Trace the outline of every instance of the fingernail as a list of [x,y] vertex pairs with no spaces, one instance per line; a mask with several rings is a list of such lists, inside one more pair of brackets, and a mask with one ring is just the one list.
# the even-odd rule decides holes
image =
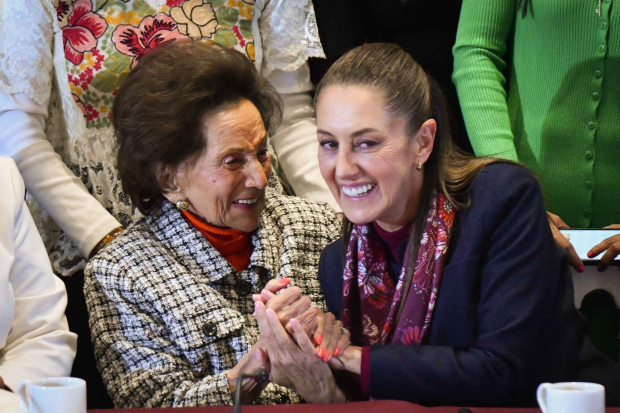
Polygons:
[[587,255],[589,258],[593,258],[594,257],[594,253],[593,251],[589,251],[587,254]]
[[258,294],[252,294],[252,298],[254,302],[255,300],[255,302],[261,298],[262,297]]
[[331,357],[331,356],[328,352],[327,354],[326,352],[325,357],[323,357],[323,361],[326,362],[328,362]]
[[321,347],[320,346],[317,350],[317,355],[321,358],[323,358],[325,354],[325,349]]
[[582,273],[586,270],[585,269],[584,265],[580,265],[579,270],[577,270],[581,273]]
[[255,312],[258,310],[259,306],[259,302],[257,301],[253,304],[255,304]]
[[321,345],[323,339],[322,334],[316,334],[315,336],[315,340],[316,344]]
[[333,353],[334,358],[335,357],[338,357],[340,353],[340,349],[338,348],[336,348]]
[[281,278],[279,282],[283,284],[285,284],[290,283],[291,279],[292,278],[284,277],[286,278]]

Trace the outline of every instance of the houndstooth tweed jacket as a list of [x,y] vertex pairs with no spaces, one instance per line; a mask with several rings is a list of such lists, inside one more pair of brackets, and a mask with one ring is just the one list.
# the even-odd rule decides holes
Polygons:
[[[117,408],[233,404],[226,376],[258,339],[258,328],[252,313],[254,309],[251,294],[259,292],[270,278],[288,277],[318,306],[324,308],[324,301],[317,275],[320,254],[324,247],[339,236],[339,221],[335,213],[326,203],[279,195],[267,188],[266,205],[262,213],[260,226],[252,235],[254,249],[248,269],[237,272],[219,252],[166,201],[161,208],[135,223],[90,261],[86,269],[85,292],[96,359],[105,384]],[[266,404],[298,402],[300,397],[292,391],[270,383],[256,402]]]

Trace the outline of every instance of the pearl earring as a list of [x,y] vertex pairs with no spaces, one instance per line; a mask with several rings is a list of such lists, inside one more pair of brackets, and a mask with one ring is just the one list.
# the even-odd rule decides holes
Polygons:
[[180,200],[176,202],[176,208],[180,210],[186,210],[189,208],[189,204],[188,201]]
[[416,169],[419,171],[423,170],[422,169],[422,165],[421,161],[418,161],[416,165]]

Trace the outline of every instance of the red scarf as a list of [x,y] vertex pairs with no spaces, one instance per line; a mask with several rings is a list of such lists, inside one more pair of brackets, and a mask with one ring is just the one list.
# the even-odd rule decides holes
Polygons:
[[409,258],[406,252],[398,282],[395,286],[388,273],[388,263],[385,246],[372,224],[354,225],[350,237],[345,263],[341,318],[343,325],[351,330],[353,343],[360,345],[372,345],[392,343],[410,344],[414,342],[421,343],[425,342],[441,280],[454,218],[454,205],[442,194],[435,194],[424,229],[409,290],[399,318],[398,313],[403,297]]
[[236,271],[240,271],[248,267],[251,255],[254,247],[251,241],[251,237],[249,233],[229,228],[223,228],[214,226],[207,223],[186,209],[181,212],[194,227],[203,234],[212,246],[219,251],[230,264],[234,267]]

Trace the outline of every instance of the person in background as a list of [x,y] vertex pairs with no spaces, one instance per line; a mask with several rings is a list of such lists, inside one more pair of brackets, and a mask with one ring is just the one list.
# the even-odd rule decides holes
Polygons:
[[[274,383],[246,378],[242,385],[242,401],[267,404],[299,402],[300,396],[308,402],[345,401],[327,364],[314,354],[297,352],[296,357],[283,363],[271,359],[270,346],[259,334],[252,294],[295,285],[270,300],[270,308],[291,332],[331,337],[318,348],[331,353],[347,347],[349,337],[332,315],[323,314],[324,302],[317,275],[320,252],[338,236],[340,221],[329,204],[279,194],[267,186],[272,169],[266,136],[277,126],[281,112],[280,100],[271,87],[263,80],[247,57],[217,44],[178,40],[161,46],[143,58],[120,88],[112,111],[118,145],[118,164],[124,190],[145,216],[132,225],[87,263],[85,290],[96,360],[107,388],[117,408],[231,404],[240,374],[268,370]],[[304,375],[287,373],[303,371]]]
[[[250,58],[264,77],[268,78],[282,97],[284,105],[283,121],[270,137],[275,168],[282,180],[296,195],[336,205],[318,170],[316,131],[307,58],[324,56],[316,31],[312,1],[172,0],[26,0],[1,2],[0,10],[0,155],[13,158],[25,182],[28,193],[27,200],[52,262],[54,272],[63,276],[69,295],[67,314],[72,331],[88,334],[83,290],[83,271],[86,261],[141,215],[122,188],[117,168],[111,115],[114,99],[125,78],[141,59],[163,42],[180,38],[223,44]],[[109,407],[109,400],[98,400],[104,393],[99,378],[90,376],[96,370],[89,341],[81,339],[74,375],[88,379],[89,404],[93,407]],[[273,185],[280,186],[274,173]]]
[[317,84],[331,65],[346,52],[367,42],[383,42],[397,44],[412,55],[417,62],[438,82],[446,95],[449,103],[454,140],[461,149],[471,153],[471,146],[465,129],[455,88],[451,80],[453,65],[452,48],[455,42],[457,28],[462,0],[437,1],[429,0],[384,0],[379,2],[368,0],[357,1],[351,0],[332,1],[328,0],[313,0],[321,42],[327,59],[309,59],[313,81]]
[[3,195],[0,205],[0,402],[3,412],[21,412],[21,405],[15,392],[22,380],[35,380],[43,378],[69,375],[76,351],[76,335],[68,331],[68,325],[64,314],[67,298],[63,284],[53,273],[43,244],[24,200],[25,190],[23,181],[15,164],[10,158],[0,157],[0,191]]
[[[554,245],[538,181],[529,170],[509,160],[463,155],[452,147],[444,95],[429,75],[399,46],[387,44],[366,44],[347,53],[332,66],[317,87],[316,101],[320,170],[346,217],[342,237],[323,250],[318,273],[329,311],[339,315],[344,326],[350,328],[352,345],[330,361],[332,368],[359,375],[362,396],[377,399],[399,399],[429,405],[512,406],[535,405],[536,387],[541,383],[583,379],[581,360],[593,351],[585,337],[586,323],[574,306],[570,274],[564,252]],[[609,403],[618,403],[620,376],[618,366],[602,356],[612,376],[587,376],[608,386]]]
[[[618,228],[620,221],[620,123],[617,115],[620,108],[620,41],[620,9],[612,6],[611,0],[589,0],[569,4],[531,0],[514,0],[498,2],[491,0],[464,0],[454,52],[454,79],[471,144],[477,156],[495,156],[521,162],[533,170],[540,178],[551,228],[556,242],[567,251],[569,261],[576,271],[583,272],[585,267],[570,243],[558,230],[565,228]],[[588,255],[600,258],[599,271],[605,270],[620,253],[620,236],[614,236],[597,245],[593,245]],[[607,341],[617,349],[618,325],[612,328],[592,329],[593,338],[601,349]],[[610,317],[617,320],[617,308],[609,308]],[[617,350],[609,356],[618,359]],[[590,318],[593,327],[599,322]]]
[[[559,233],[558,228],[617,228],[620,217],[620,164],[617,160],[620,155],[620,122],[616,122],[619,104],[616,98],[620,93],[620,33],[613,29],[620,26],[620,10],[611,7],[611,0],[587,1],[569,5],[528,0],[513,0],[505,2],[464,0],[454,53],[455,67],[453,76],[472,145],[477,156],[496,156],[524,163],[540,177],[555,241],[567,249],[571,265],[578,271],[583,271],[583,264],[568,241]],[[599,269],[604,270],[620,252],[618,236],[592,248],[591,256],[603,254]]]

